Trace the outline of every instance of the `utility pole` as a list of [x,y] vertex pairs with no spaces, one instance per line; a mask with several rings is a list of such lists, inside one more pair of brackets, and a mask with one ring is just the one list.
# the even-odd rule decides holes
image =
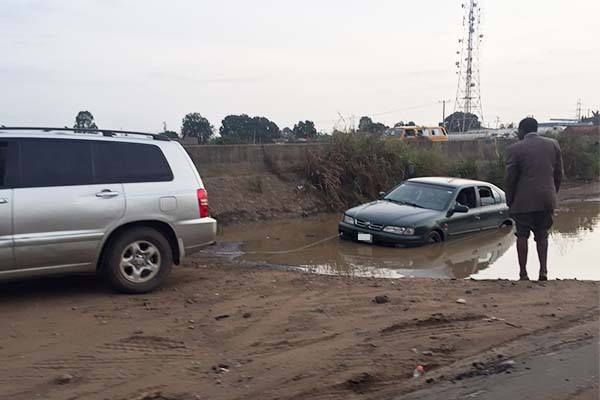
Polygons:
[[500,121],[500,119],[498,115],[495,120],[496,122],[496,129],[498,129]]
[[442,104],[442,127],[446,128],[446,121],[445,123],[446,114],[445,109],[446,111],[446,103],[450,103],[452,101],[450,100],[441,100],[437,102]]
[[577,113],[576,117],[578,121],[581,121],[581,117],[582,117],[581,113],[582,109],[582,104],[581,99],[578,99],[577,104]]

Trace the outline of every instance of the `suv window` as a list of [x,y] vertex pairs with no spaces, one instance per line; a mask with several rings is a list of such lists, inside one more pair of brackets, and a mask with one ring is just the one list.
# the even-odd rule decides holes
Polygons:
[[43,187],[54,186],[87,185],[93,183],[91,148],[90,141],[63,139],[21,139],[20,144],[21,187]]
[[8,142],[0,142],[0,188],[5,188],[7,183],[6,181],[7,177],[8,152]]
[[171,170],[162,152],[158,146],[153,145],[119,142],[98,141],[93,143],[93,155],[96,183],[120,183],[153,182],[170,181],[174,178]]

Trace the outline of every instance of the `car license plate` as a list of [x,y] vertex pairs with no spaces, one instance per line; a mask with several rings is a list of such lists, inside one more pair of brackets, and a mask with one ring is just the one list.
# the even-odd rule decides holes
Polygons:
[[372,241],[372,235],[370,234],[362,233],[358,233],[358,240],[361,241],[367,242],[371,243]]

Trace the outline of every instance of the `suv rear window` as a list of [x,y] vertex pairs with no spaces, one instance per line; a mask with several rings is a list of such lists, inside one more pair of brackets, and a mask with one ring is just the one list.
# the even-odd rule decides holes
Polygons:
[[95,179],[96,183],[125,183],[170,181],[174,178],[172,172],[160,148],[154,145],[132,143],[100,141],[96,141],[93,145],[93,156],[95,172]]
[[21,139],[20,144],[21,187],[36,187],[82,185],[93,184],[91,149],[90,141],[85,141],[62,139]]

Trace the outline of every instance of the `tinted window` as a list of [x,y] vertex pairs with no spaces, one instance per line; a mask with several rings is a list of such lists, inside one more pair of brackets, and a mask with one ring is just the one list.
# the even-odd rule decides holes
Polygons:
[[456,202],[462,205],[466,206],[470,208],[477,208],[477,203],[475,190],[472,186],[461,190],[456,198]]
[[91,146],[89,141],[53,139],[22,139],[20,143],[20,153],[21,187],[36,187],[81,185],[92,184],[93,180],[91,156]]
[[6,142],[0,142],[0,188],[2,188],[6,187],[6,181],[8,154],[8,143]]
[[119,183],[152,182],[169,181],[174,178],[168,164],[160,148],[154,145],[132,143],[99,141],[94,143],[93,148],[93,154],[95,173],[97,183]]

